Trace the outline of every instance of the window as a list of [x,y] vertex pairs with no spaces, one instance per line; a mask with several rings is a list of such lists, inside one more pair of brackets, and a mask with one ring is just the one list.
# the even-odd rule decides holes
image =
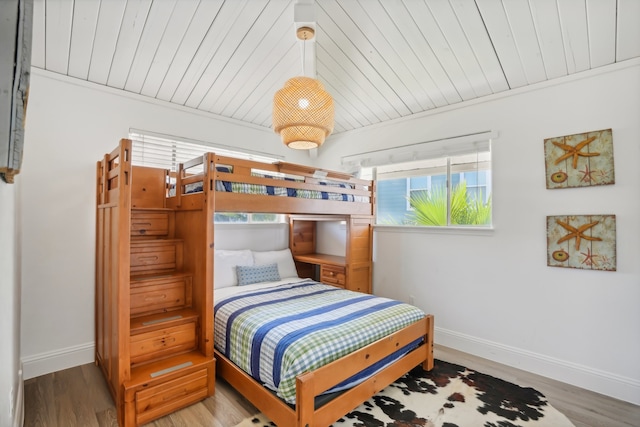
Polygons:
[[[179,164],[202,155],[207,152],[212,152],[224,156],[272,163],[280,159],[259,153],[235,151],[230,147],[224,147],[204,142],[131,130],[128,136],[132,141],[132,165],[145,166],[166,169],[174,172],[178,170]],[[214,214],[214,222],[219,223],[278,223],[285,222],[284,215],[268,213],[248,213],[220,212]]]
[[467,153],[374,167],[377,185],[377,223],[391,225],[432,226],[467,226],[486,227],[491,226],[491,160],[489,146]]
[[214,214],[214,223],[281,223],[285,222],[285,216],[281,214],[265,213],[246,213],[224,212],[219,212]]

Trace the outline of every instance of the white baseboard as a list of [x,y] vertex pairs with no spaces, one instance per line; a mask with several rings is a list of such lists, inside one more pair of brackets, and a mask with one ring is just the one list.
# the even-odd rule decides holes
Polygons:
[[640,381],[597,369],[517,348],[436,327],[435,332],[435,339],[437,344],[530,372],[602,394],[621,400],[640,405]]
[[[436,327],[435,332],[436,343],[448,347],[540,375],[635,404],[640,406],[640,381],[597,369],[521,349]],[[27,379],[88,363],[95,362],[95,348],[93,343],[85,344],[22,358],[23,369],[20,384]],[[22,411],[22,402],[16,402],[16,418]],[[18,400],[23,394],[21,390],[18,394]]]
[[53,351],[25,357],[21,359],[23,367],[23,379],[25,380],[46,374],[85,364],[94,362],[95,358],[95,347],[93,342],[85,344],[56,350]]
[[13,414],[12,427],[22,427],[24,424],[24,384],[23,371],[22,366],[18,373],[18,387]]

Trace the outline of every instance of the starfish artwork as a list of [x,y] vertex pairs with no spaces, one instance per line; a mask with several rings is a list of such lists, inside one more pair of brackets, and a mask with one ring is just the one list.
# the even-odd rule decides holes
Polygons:
[[584,260],[582,262],[583,264],[592,265],[597,265],[596,257],[597,258],[601,257],[600,256],[596,254],[592,254],[590,249],[588,247],[586,253],[582,252],[580,254],[584,256]]
[[547,266],[582,269],[616,271],[616,226],[615,215],[565,215],[561,216],[547,216]]
[[581,171],[580,171],[583,175],[581,179],[581,183],[582,181],[586,181],[588,180],[590,182],[594,180],[595,179],[593,175],[596,171],[589,170],[589,169],[588,165],[585,165],[585,170]]
[[598,237],[588,236],[584,234],[587,230],[599,223],[599,221],[595,221],[587,224],[584,224],[577,228],[557,219],[556,223],[560,225],[568,231],[569,233],[557,240],[558,245],[559,244],[567,240],[575,238],[576,240],[575,245],[575,249],[579,251],[580,247],[581,239],[592,241],[601,241],[602,239]]
[[545,139],[544,143],[547,189],[579,187],[614,184],[613,143],[611,129],[602,130]]
[[598,152],[582,152],[581,150],[590,143],[594,141],[597,137],[593,136],[586,139],[576,145],[575,147],[570,145],[564,144],[556,141],[552,141],[553,144],[562,149],[566,152],[566,153],[556,159],[555,162],[556,165],[566,159],[571,157],[573,159],[572,166],[573,164],[573,169],[577,169],[577,164],[579,156],[588,157],[598,156],[601,154]]

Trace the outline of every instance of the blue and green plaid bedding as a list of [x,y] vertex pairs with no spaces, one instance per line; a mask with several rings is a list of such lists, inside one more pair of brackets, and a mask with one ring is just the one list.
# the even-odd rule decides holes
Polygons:
[[[390,299],[345,290],[307,280],[296,283],[263,288],[232,295],[215,302],[215,347],[226,357],[289,403],[295,403],[295,380],[297,375],[315,369],[367,345],[424,317],[424,313],[415,307]],[[353,386],[383,366],[374,367],[356,378],[352,378],[330,391]]]
[[363,197],[340,193],[341,189],[351,189],[353,187],[345,183],[329,182],[319,182],[319,184],[327,187],[326,191],[311,190],[288,188],[283,181],[289,181],[304,182],[304,180],[297,180],[253,173],[251,174],[255,176],[272,179],[277,182],[272,186],[268,185],[253,184],[236,182],[220,181],[216,181],[216,191],[250,194],[271,195],[312,199],[319,199],[345,201],[365,201]]

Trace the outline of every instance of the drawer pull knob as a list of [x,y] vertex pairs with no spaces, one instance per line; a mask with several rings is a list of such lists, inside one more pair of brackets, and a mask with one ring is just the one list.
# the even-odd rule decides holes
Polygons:
[[138,256],[138,260],[143,261],[156,261],[158,260],[158,256],[140,256],[139,258]]

